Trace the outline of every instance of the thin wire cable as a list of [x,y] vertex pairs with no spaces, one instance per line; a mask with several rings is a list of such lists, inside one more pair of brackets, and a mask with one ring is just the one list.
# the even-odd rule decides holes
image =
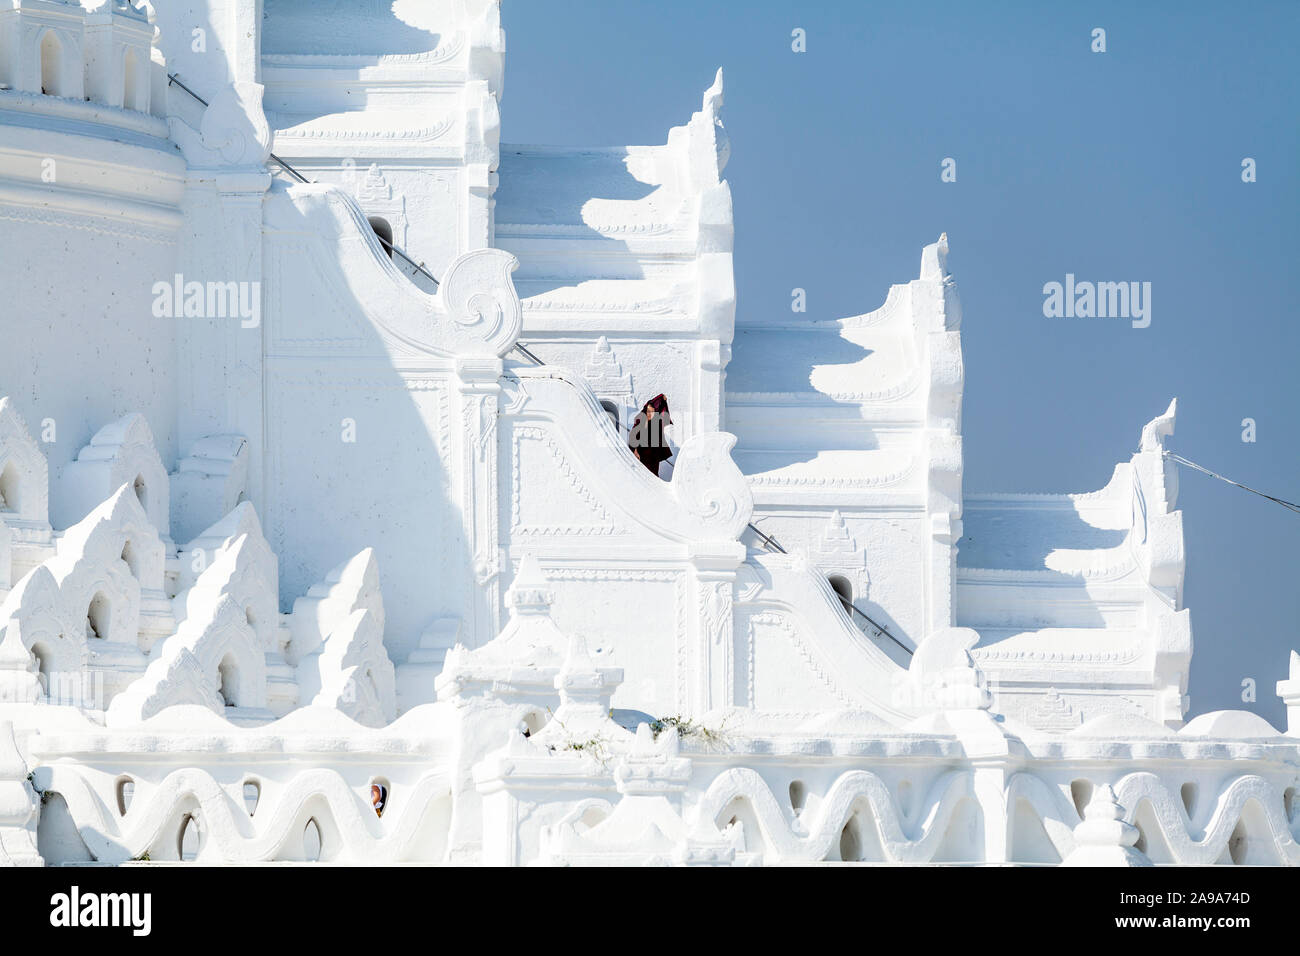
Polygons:
[[1226,477],[1165,449],[1163,456],[1179,464],[1184,465],[1202,473],[1267,499],[1284,507],[1296,513],[1300,513],[1300,504],[1271,495]]
[[[423,263],[418,263],[402,250],[376,233],[376,237],[391,255],[395,253],[412,266],[419,273],[424,275],[433,282],[436,287],[440,284],[438,279],[429,272]],[[303,184],[313,184],[310,180],[288,163],[272,152],[268,154],[270,159],[288,174]],[[178,78],[177,74],[168,73],[169,83],[178,86],[206,108],[210,103],[194,91]]]
[[[862,618],[876,631],[879,636],[886,637],[911,656],[914,652],[882,626],[878,624],[869,616],[850,601],[846,600],[836,592],[838,598],[845,609],[851,615],[856,614]],[[752,522],[748,524],[748,528],[760,537],[764,546],[770,550],[784,555],[788,553],[776,540],[762,531]]]
[[535,365],[540,366],[546,364],[527,348],[525,344],[518,342],[512,347]]

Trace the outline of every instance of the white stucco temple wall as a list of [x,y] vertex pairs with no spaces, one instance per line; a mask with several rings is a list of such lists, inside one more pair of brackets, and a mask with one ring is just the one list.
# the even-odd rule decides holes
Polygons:
[[[360,3],[341,0],[0,0],[0,770],[0,864],[155,861],[521,864],[771,863],[1300,864],[1300,656],[1277,662],[1288,727],[1239,711],[1186,719],[1192,640],[1176,470],[1167,459],[1177,408],[1134,410],[1139,449],[1101,489],[1078,494],[971,494],[962,489],[962,308],[942,235],[873,311],[847,318],[750,317],[736,296],[722,71],[661,145],[557,148],[501,143],[505,43],[499,0]],[[653,474],[627,446],[638,411],[660,393],[670,403],[672,459]]]

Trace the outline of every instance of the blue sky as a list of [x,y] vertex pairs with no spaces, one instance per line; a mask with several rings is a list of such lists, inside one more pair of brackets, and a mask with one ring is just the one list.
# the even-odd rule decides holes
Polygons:
[[[659,143],[695,110],[718,65],[724,67],[736,236],[739,317],[786,312],[795,286],[807,289],[810,318],[859,314],[879,307],[890,284],[916,277],[921,246],[947,231],[964,310],[966,491],[1089,491],[1136,449],[1141,426],[1178,396],[1179,422],[1171,447],[1194,461],[1290,500],[1300,499],[1300,314],[1293,297],[1300,200],[1300,70],[1296,66],[1300,3],[789,2],[741,0],[507,0],[503,14],[508,43],[502,138],[509,143],[600,145]],[[1292,648],[1300,648],[1300,515],[1185,469],[1180,496],[1188,553],[1186,593],[1194,630],[1191,715],[1226,708],[1250,709],[1283,727],[1283,708],[1273,692]],[[1068,274],[1099,281],[1138,280],[1152,283],[1152,323],[1144,330],[1117,319],[1044,318],[1042,286]],[[939,181],[944,157],[957,160],[957,182]],[[807,53],[791,52],[791,30],[807,32]],[[1107,52],[1091,52],[1091,31],[1105,28]],[[1257,161],[1257,182],[1240,180],[1245,156]],[[1257,421],[1257,442],[1243,443],[1241,421]],[[1257,701],[1242,702],[1242,680],[1257,683]]]

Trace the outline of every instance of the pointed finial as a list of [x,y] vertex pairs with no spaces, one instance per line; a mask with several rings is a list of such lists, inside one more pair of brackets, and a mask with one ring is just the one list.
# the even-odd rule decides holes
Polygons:
[[1162,451],[1165,438],[1174,435],[1177,407],[1177,400],[1175,396],[1171,401],[1166,411],[1146,424],[1142,431],[1140,447],[1142,451]]
[[720,66],[716,72],[714,82],[704,94],[704,106],[705,110],[720,108],[724,103],[724,79],[723,70]]
[[637,726],[635,743],[632,752],[637,755],[645,756],[654,754],[656,750],[655,738],[649,723],[641,722]]
[[522,560],[515,578],[506,595],[506,604],[516,613],[546,613],[554,601],[554,592],[550,589],[548,580],[533,555],[526,555]]
[[[1104,784],[1095,790],[1089,802],[1085,808],[1084,817],[1086,821],[1113,821],[1120,820],[1123,815],[1123,809],[1119,806],[1117,797],[1111,784]],[[1130,845],[1136,841],[1137,834],[1134,828],[1131,841],[1126,838],[1130,835],[1125,833],[1125,844]]]
[[596,673],[596,665],[589,652],[585,638],[580,634],[574,633],[569,636],[567,655],[562,670],[563,675]]
[[1134,847],[1142,836],[1138,828],[1124,820],[1124,810],[1119,804],[1114,790],[1108,783],[1096,788],[1084,811],[1083,820],[1074,828],[1075,848],[1062,863],[1067,866],[1149,866],[1150,860]]

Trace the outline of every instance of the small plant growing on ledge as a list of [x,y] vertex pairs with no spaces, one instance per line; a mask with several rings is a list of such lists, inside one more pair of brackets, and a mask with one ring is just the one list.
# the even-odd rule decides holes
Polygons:
[[553,716],[552,721],[565,733],[564,742],[548,744],[548,748],[551,752],[564,751],[590,756],[604,769],[612,756],[608,746],[609,741],[602,736],[595,736],[585,739],[579,739],[574,736],[563,723]]
[[607,747],[607,741],[599,736],[584,740],[577,740],[571,739],[561,745],[558,749],[562,751],[567,751],[591,757],[604,772],[612,756]]
[[603,751],[603,741],[599,738],[592,738],[585,741],[569,741],[561,749],[591,753],[595,756]]
[[650,728],[656,740],[663,731],[671,728],[675,728],[680,738],[692,737],[709,744],[720,744],[723,738],[721,731],[707,727],[692,719],[679,716],[671,716],[657,719],[649,724]]
[[36,786],[34,771],[27,774],[26,779],[32,789],[38,797],[42,805],[46,804],[47,798],[47,792]]

